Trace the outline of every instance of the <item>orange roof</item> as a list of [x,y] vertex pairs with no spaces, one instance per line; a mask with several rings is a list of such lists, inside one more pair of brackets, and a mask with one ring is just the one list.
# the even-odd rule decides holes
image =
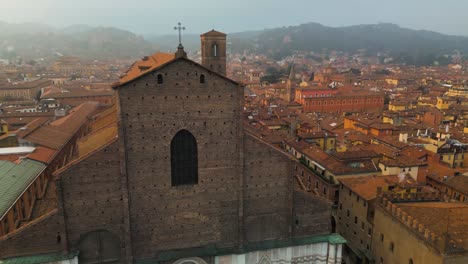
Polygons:
[[127,83],[141,76],[162,65],[174,59],[176,54],[158,52],[150,56],[146,56],[142,59],[134,63],[128,70],[125,74],[120,77],[118,84],[122,84]]
[[459,248],[468,249],[468,204],[457,202],[413,202],[411,203],[398,203],[397,205],[403,211],[434,232],[439,236],[449,235],[448,236],[452,241],[457,243]]
[[58,119],[46,126],[42,126],[26,136],[24,139],[33,143],[53,149],[59,150],[68,142],[81,126],[83,126],[97,109],[99,105],[97,102],[86,102],[77,107],[73,108],[67,116]]
[[56,150],[41,146],[37,146],[34,152],[28,155],[27,157],[30,159],[36,160],[44,163],[48,163],[52,160],[55,155],[57,151]]
[[367,200],[371,200],[377,196],[377,188],[382,187],[395,185],[399,181],[398,176],[393,175],[387,176],[377,176],[367,176],[344,178],[340,178],[339,181],[344,185],[350,189],[361,197]]

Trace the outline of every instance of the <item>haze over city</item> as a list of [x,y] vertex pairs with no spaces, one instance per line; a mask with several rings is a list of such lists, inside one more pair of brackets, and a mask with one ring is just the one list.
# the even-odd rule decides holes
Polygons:
[[258,0],[218,1],[214,0],[184,1],[144,0],[137,1],[115,0],[34,0],[0,0],[0,21],[15,23],[30,22],[47,24],[57,27],[64,27],[76,24],[85,24],[93,26],[112,26],[132,31],[141,34],[165,34],[172,33],[174,22],[183,21],[187,26],[187,33],[198,33],[203,31],[207,28],[218,28],[228,33],[293,25],[310,22],[315,22],[330,26],[347,26],[359,24],[394,23],[404,27],[431,30],[447,34],[458,35],[468,35],[468,17],[466,13],[468,6],[468,1],[450,0],[443,1],[437,0],[400,0],[386,1],[364,0],[351,0],[347,1],[337,0],[322,1],[314,0]]
[[389,264],[468,264],[468,2],[459,0],[321,0],[241,0],[235,1],[193,0],[0,0],[0,264]]

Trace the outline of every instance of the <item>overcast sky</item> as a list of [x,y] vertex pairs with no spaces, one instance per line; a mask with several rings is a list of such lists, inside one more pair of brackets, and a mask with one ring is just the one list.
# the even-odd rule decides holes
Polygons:
[[133,31],[140,34],[164,34],[171,33],[175,24],[179,21],[186,25],[188,33],[198,34],[214,28],[227,33],[250,30],[254,30],[299,24],[309,22],[316,22],[329,26],[340,26],[386,22],[396,23],[403,27],[432,30],[444,33],[468,36],[468,1],[464,0],[228,0],[83,0],[0,0],[0,21],[13,23],[24,22],[38,22],[58,27],[62,27],[77,24],[87,24],[93,26],[112,26]]

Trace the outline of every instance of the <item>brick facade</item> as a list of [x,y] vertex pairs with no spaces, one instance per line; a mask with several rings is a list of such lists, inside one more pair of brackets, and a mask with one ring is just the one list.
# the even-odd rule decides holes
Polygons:
[[[326,201],[309,195],[301,196],[293,191],[294,161],[287,155],[243,131],[240,121],[241,110],[243,106],[243,87],[185,58],[179,58],[117,88],[119,138],[73,162],[56,173],[57,199],[57,219],[51,220],[54,228],[37,231],[21,230],[19,235],[33,235],[35,239],[18,243],[0,240],[0,248],[8,248],[11,254],[22,251],[20,247],[27,244],[39,246],[44,243],[43,252],[73,251],[80,248],[85,237],[92,232],[103,230],[119,238],[121,262],[150,261],[154,263],[172,263],[179,258],[197,256],[198,249],[211,248],[222,250],[225,254],[240,252],[247,246],[268,241],[289,241],[294,238],[330,233],[330,207]],[[175,134],[182,129],[189,131],[196,138],[198,149],[198,184],[175,186],[171,185],[171,141]],[[56,230],[63,230],[59,245],[49,246],[52,237],[56,244]],[[214,255],[203,257],[207,263],[214,263]],[[161,73],[164,82],[158,84],[157,77]],[[1,250],[0,258],[10,256]],[[200,82],[200,74],[205,75],[205,82]],[[37,254],[25,248],[24,253]]]

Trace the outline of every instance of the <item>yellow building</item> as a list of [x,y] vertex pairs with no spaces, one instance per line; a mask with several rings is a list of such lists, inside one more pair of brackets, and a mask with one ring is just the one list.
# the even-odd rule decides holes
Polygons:
[[398,101],[394,100],[390,102],[389,103],[389,110],[392,111],[402,111],[412,109],[416,107],[412,102],[402,101]]
[[308,143],[314,143],[318,146],[323,150],[326,151],[335,150],[336,148],[336,135],[321,131],[322,132],[303,133],[299,133],[298,136],[299,140],[303,140]]
[[392,78],[386,78],[385,80],[387,84],[392,85],[398,85],[399,81],[398,79]]
[[8,128],[8,124],[3,120],[0,120],[0,135],[3,135],[8,133],[9,132]]
[[460,97],[463,98],[468,99],[468,86],[463,86],[465,87],[452,87],[448,89],[450,90],[443,95],[447,96],[456,97]]
[[450,105],[451,105],[456,102],[456,101],[457,100],[446,97],[437,97],[437,102],[436,107],[440,110],[444,110],[449,109]]
[[376,204],[373,224],[372,251],[376,263],[421,264],[463,264],[468,263],[468,204],[456,202],[441,202],[440,198],[434,193],[407,193],[405,194],[385,194],[379,197]]

